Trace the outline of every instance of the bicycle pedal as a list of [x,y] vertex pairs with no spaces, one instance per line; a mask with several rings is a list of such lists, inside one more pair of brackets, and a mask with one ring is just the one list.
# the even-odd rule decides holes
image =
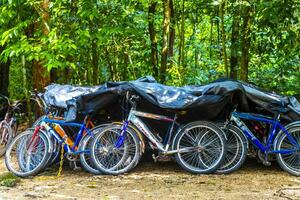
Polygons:
[[263,161],[262,164],[266,166],[271,166],[271,162],[267,161]]
[[80,171],[81,169],[81,167],[77,167],[73,168],[73,171]]
[[70,165],[70,167],[73,171],[77,171],[81,170],[81,167],[77,166],[77,165],[76,161],[71,161],[69,165]]
[[152,157],[155,163],[158,161],[158,157],[160,156],[155,156],[155,154],[152,154]]

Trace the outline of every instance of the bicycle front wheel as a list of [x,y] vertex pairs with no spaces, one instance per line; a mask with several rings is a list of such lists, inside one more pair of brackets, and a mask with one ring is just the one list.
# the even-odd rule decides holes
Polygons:
[[275,150],[284,152],[285,151],[287,152],[285,153],[280,153],[276,154],[276,158],[278,163],[282,169],[293,175],[298,176],[300,176],[300,148],[299,150],[300,142],[300,126],[295,126],[297,127],[292,127],[288,129],[287,130],[297,143],[299,145],[292,144],[292,143],[284,132],[280,132],[280,133],[275,140],[275,145],[274,143]]
[[32,130],[28,130],[18,135],[15,139],[13,139],[12,143],[9,145],[5,155],[5,162],[7,169],[17,176],[24,177],[35,175],[41,171],[45,166],[50,155],[48,151],[49,151],[49,145],[46,137],[39,131],[33,138],[34,133]]
[[174,150],[179,150],[175,155],[176,162],[184,169],[189,172],[198,174],[214,172],[222,163],[225,155],[226,150],[224,134],[218,127],[211,123],[202,121],[198,121],[187,124],[175,137],[174,146]]
[[[80,155],[80,161],[85,170],[90,173],[98,175],[102,174],[102,172],[96,168],[93,162],[92,163],[91,154],[91,149],[90,151],[91,144],[93,140],[93,139],[90,135],[86,135],[81,141],[79,145],[79,150],[83,152]],[[95,131],[97,131],[96,129]]]
[[248,144],[247,139],[244,135],[242,131],[235,126],[231,125],[230,124],[225,127],[224,128],[224,124],[223,124],[219,126],[224,132],[226,136],[226,142],[227,148],[225,157],[223,162],[219,168],[216,172],[218,173],[227,174],[231,173],[239,169],[245,161],[247,156],[248,148]]
[[141,152],[140,139],[134,131],[128,127],[124,135],[124,139],[120,146],[116,145],[120,139],[120,135],[122,131],[122,125],[111,125],[104,128],[96,135],[94,140],[91,146],[91,151],[92,159],[96,167],[101,171],[106,174],[114,175],[118,175],[127,172],[136,166],[139,161],[141,156]]

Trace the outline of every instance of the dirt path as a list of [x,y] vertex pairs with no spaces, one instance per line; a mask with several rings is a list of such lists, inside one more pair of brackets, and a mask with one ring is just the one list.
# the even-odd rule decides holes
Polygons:
[[[76,172],[69,170],[67,166],[64,169],[61,177],[57,178],[55,169],[51,169],[36,177],[29,179],[22,179],[19,185],[14,188],[8,188],[0,185],[0,199],[77,199],[177,199],[241,199],[245,200],[249,199],[300,199],[300,179],[292,176],[284,172],[275,165],[268,168],[256,163],[256,160],[251,160],[246,163],[242,169],[230,175],[192,175],[185,172],[178,168],[175,163],[142,163],[132,172],[128,174],[120,176],[94,176],[82,171]],[[2,160],[0,166],[1,174],[6,170]]]

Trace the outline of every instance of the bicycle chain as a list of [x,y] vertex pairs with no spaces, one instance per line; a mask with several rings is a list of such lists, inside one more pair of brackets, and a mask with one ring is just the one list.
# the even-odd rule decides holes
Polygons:
[[62,170],[63,166],[64,154],[64,148],[65,142],[63,142],[61,146],[61,151],[60,162],[59,166],[60,164],[58,172],[57,177],[60,177]]

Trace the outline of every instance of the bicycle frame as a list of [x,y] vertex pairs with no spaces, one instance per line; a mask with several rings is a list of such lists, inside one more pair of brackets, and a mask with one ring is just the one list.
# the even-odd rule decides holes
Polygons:
[[[36,127],[36,128],[32,137],[34,139],[38,132],[41,128],[45,128],[49,134],[50,133],[60,144],[64,144],[64,150],[71,154],[78,155],[78,154],[86,152],[86,151],[77,150],[77,148],[82,138],[86,133],[92,137],[93,137],[93,135],[88,128],[89,126],[94,127],[94,125],[90,120],[90,118],[86,123],[85,119],[83,123],[67,122],[66,122],[62,120],[45,117],[42,121],[41,125]],[[66,140],[70,138],[69,137],[63,138],[49,125],[51,124],[55,124],[61,126],[76,127],[80,128],[75,139],[73,146],[69,146],[66,142]]]
[[[172,133],[174,129],[174,125],[180,126],[179,125],[176,121],[177,117],[177,115],[174,116],[174,119],[167,117],[167,116],[148,113],[144,112],[136,111],[135,108],[132,108],[129,113],[128,118],[124,121],[121,132],[120,136],[115,146],[118,148],[122,145],[124,140],[126,136],[126,130],[130,123],[131,123],[149,139],[151,143],[155,145],[159,151],[166,155],[168,154],[172,154],[180,152],[187,152],[193,150],[198,148],[196,147],[188,147],[180,149],[174,150],[170,150],[170,146]],[[172,123],[168,132],[164,139],[164,142],[162,143],[158,140],[154,134],[152,133],[148,127],[139,117],[141,117],[153,119]],[[179,131],[180,129],[176,130]]]
[[[290,142],[298,148],[299,148],[299,146],[297,142],[294,138],[279,121],[280,115],[278,113],[274,119],[272,119],[262,115],[255,115],[248,113],[242,113],[234,111],[231,115],[231,121],[234,121],[236,124],[243,132],[246,136],[254,145],[256,147],[260,150],[265,153],[271,153],[290,154],[296,151],[294,149],[276,150],[272,149],[272,145],[276,135],[280,132],[278,131],[283,131],[286,135]],[[271,128],[269,133],[268,136],[266,145],[263,144],[253,133],[241,119],[264,122],[265,123],[270,124],[272,128]]]

